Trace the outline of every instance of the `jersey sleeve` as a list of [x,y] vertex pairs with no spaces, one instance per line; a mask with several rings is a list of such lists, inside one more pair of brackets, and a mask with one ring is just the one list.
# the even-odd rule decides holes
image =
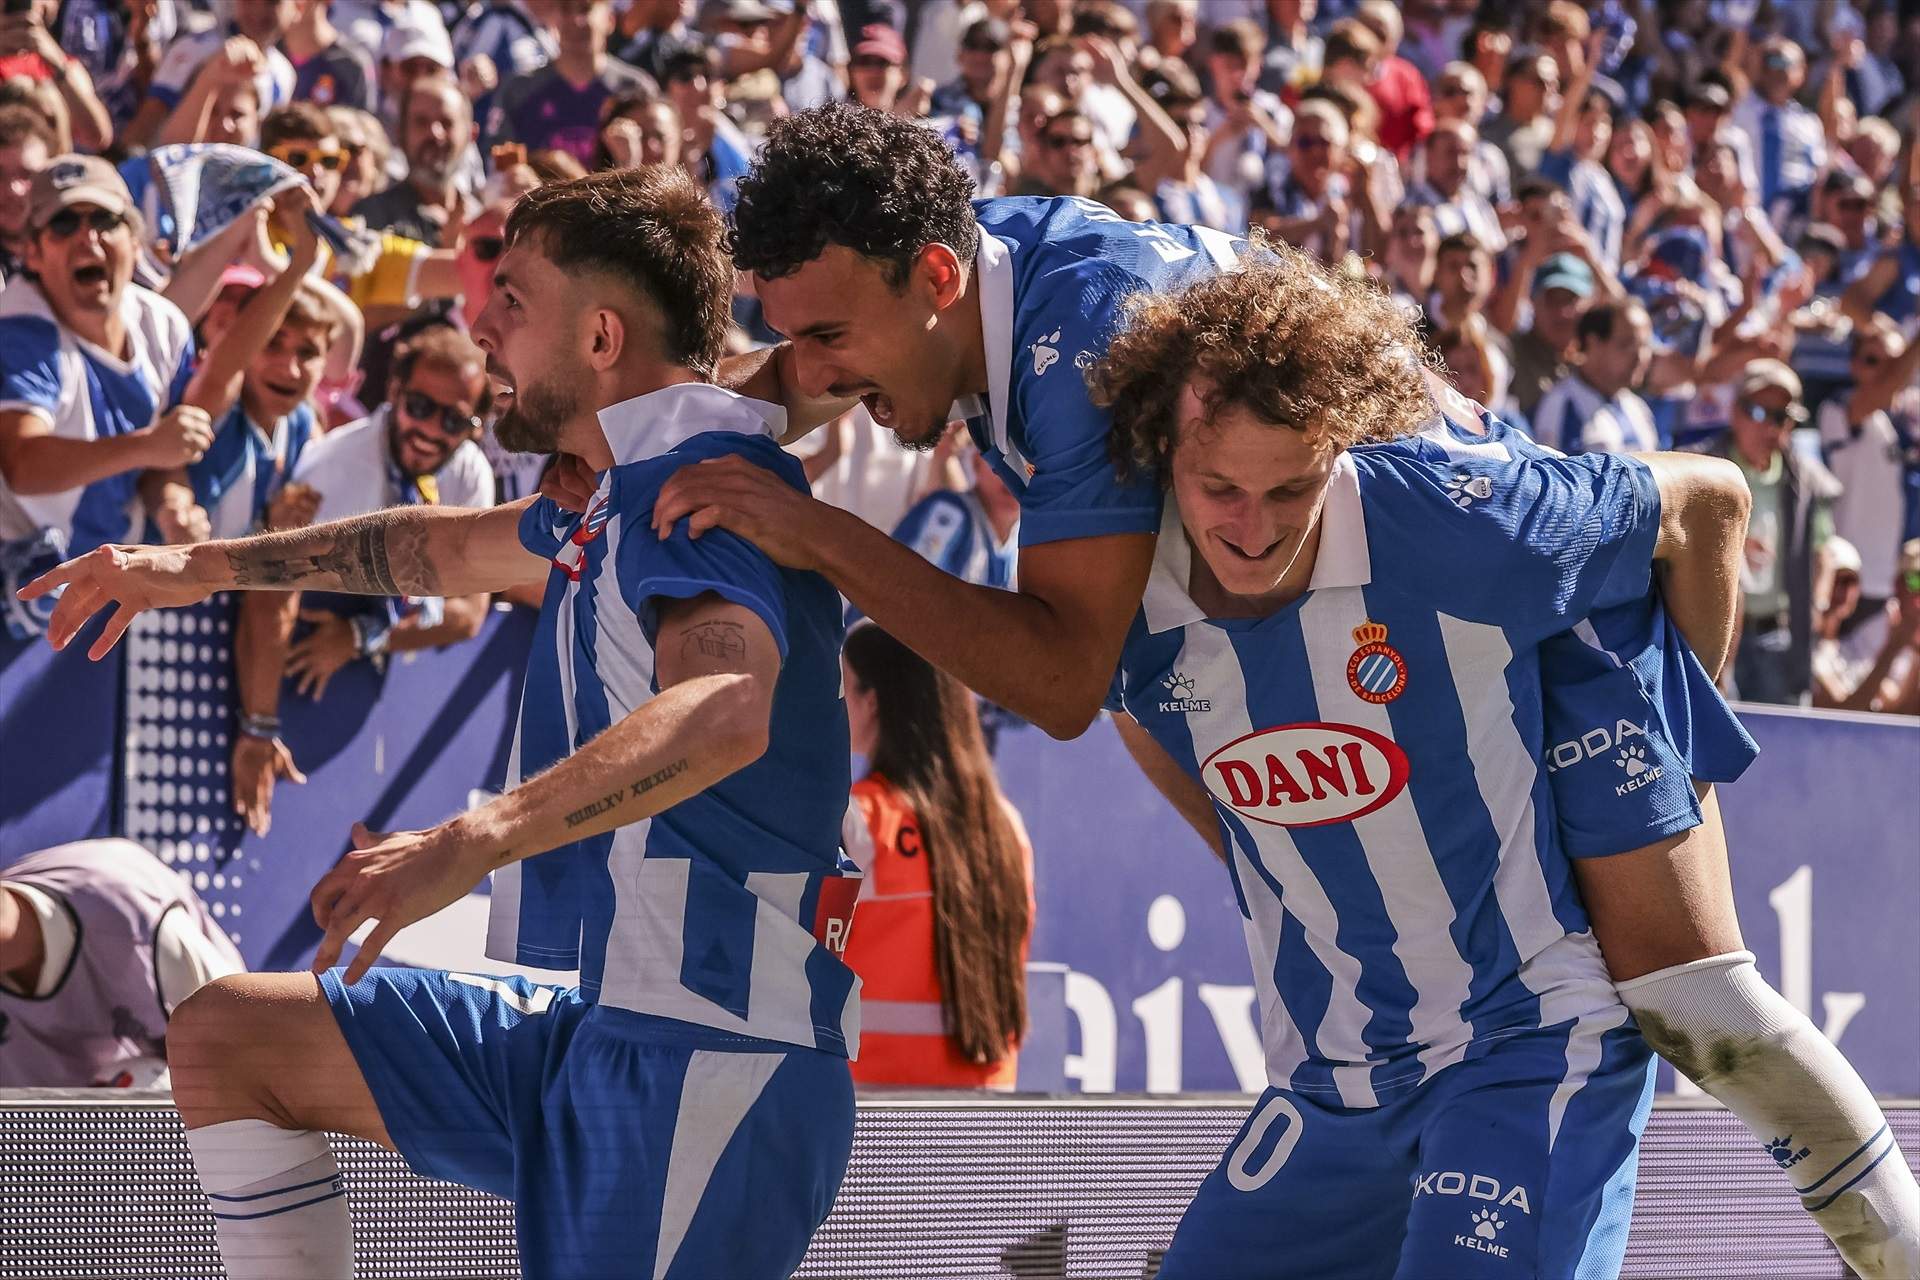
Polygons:
[[1637,599],[1652,590],[1652,559],[1660,525],[1660,492],[1649,467],[1623,454],[1497,457],[1454,455],[1444,461],[1368,458],[1363,479],[1370,559],[1375,570],[1416,595],[1431,596],[1442,611],[1474,621],[1551,633],[1600,608]]
[[347,292],[351,300],[362,309],[381,306],[403,308],[410,307],[419,267],[431,251],[428,245],[390,231],[381,231],[380,249],[369,271],[351,278]]
[[148,96],[159,101],[170,110],[182,100],[195,72],[211,51],[205,41],[196,35],[184,34],[172,43],[164,53],[149,85]]
[[1125,482],[1118,480],[1107,450],[1111,416],[1090,399],[1083,368],[1104,353],[1120,305],[1141,283],[1126,271],[1097,260],[1084,260],[1044,276],[1034,287],[1048,290],[1046,301],[1016,322],[1011,392],[1026,436],[1027,466],[1019,539],[1022,546],[1120,533],[1156,533],[1163,504],[1151,476]]
[[713,528],[696,539],[688,535],[689,521],[683,518],[664,539],[654,535],[651,522],[653,500],[670,470],[657,470],[641,502],[626,502],[619,491],[627,477],[616,475],[613,503],[623,514],[623,535],[619,543],[615,568],[622,596],[637,615],[650,644],[658,632],[658,599],[689,599],[709,593],[753,611],[763,621],[774,638],[783,664],[789,649],[783,584],[775,564],[753,544],[727,531]]
[[0,322],[0,410],[31,411],[57,423],[62,389],[59,334],[52,324],[36,317],[15,317]]
[[550,560],[557,555],[565,542],[575,515],[561,508],[550,498],[543,495],[535,499],[523,513],[518,526],[519,540],[531,554]]

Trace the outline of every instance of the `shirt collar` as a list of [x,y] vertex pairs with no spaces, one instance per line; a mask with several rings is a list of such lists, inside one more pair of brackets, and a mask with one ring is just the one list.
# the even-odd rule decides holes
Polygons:
[[[1371,579],[1370,555],[1356,466],[1350,453],[1344,452],[1334,462],[1321,515],[1321,535],[1308,592],[1332,588],[1365,586]],[[1143,608],[1149,633],[1162,633],[1205,620],[1206,615],[1189,595],[1193,554],[1171,492],[1166,495],[1154,562],[1143,599]]]
[[[1004,429],[1007,419],[1008,394],[1013,355],[1014,296],[1014,272],[1010,247],[982,226],[978,227],[979,245],[976,255],[976,279],[982,323],[984,356],[988,373],[987,409],[993,421]],[[953,417],[964,419],[976,416],[975,396],[954,402]]]
[[0,891],[11,890],[23,898],[34,913],[40,928],[43,950],[41,968],[34,991],[19,993],[34,998],[44,998],[51,995],[68,970],[78,940],[74,921],[54,898],[37,887],[18,882],[4,882]]
[[766,436],[777,439],[784,431],[786,417],[784,408],[743,397],[708,383],[677,383],[601,409],[597,415],[617,466],[659,456],[694,436],[713,431]]

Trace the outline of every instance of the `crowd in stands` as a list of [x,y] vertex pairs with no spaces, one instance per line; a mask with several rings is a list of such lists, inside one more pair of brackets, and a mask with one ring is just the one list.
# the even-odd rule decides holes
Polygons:
[[[1892,0],[25,0],[0,13],[0,569],[9,582],[106,541],[188,541],[325,520],[399,502],[494,503],[531,492],[544,460],[505,454],[491,438],[485,359],[464,331],[488,296],[506,210],[531,187],[605,167],[679,165],[725,210],[769,120],[839,98],[918,119],[949,141],[985,196],[1073,196],[1116,213],[1282,239],[1367,276],[1411,311],[1457,389],[1563,451],[1706,448],[1737,460],[1754,491],[1734,692],[1753,701],[1920,713],[1920,9]],[[260,596],[241,608],[235,679],[243,716],[233,758],[235,805],[264,832],[275,780],[300,776],[276,729],[282,696],[321,698],[346,664],[459,643],[482,629],[488,599],[378,601]],[[931,453],[904,451],[859,408],[797,445],[814,488],[971,580],[1007,585],[1016,571],[1018,509],[958,429]],[[251,149],[304,178],[193,232],[167,176],[198,143]],[[773,340],[743,279],[732,340],[741,349]],[[8,629],[26,640],[36,623],[8,594]]]

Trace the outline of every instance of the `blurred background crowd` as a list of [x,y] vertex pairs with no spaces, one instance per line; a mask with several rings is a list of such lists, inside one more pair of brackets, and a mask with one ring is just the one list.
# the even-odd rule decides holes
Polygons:
[[[1920,714],[1920,1],[1889,0],[0,0],[0,577],[8,587],[105,541],[189,541],[327,520],[403,502],[490,504],[527,495],[548,460],[504,454],[490,438],[490,382],[464,326],[486,302],[511,202],[532,187],[611,166],[677,165],[725,209],[770,120],[839,98],[917,119],[949,141],[985,196],[1077,197],[1126,216],[1266,233],[1372,279],[1412,311],[1458,389],[1563,451],[1705,448],[1738,461],[1753,488],[1741,634],[1729,691],[1751,701]],[[537,598],[364,601],[254,594],[240,608],[232,678],[241,714],[229,779],[236,809],[265,833],[276,783],[301,776],[277,729],[282,698],[320,699],[347,665],[454,646],[479,635],[489,609],[537,605]],[[1012,582],[1019,508],[957,429],[933,452],[906,452],[858,408],[796,446],[816,491],[978,583]],[[772,341],[744,279],[734,307],[738,350]],[[26,644],[43,623],[5,592],[11,640]]]

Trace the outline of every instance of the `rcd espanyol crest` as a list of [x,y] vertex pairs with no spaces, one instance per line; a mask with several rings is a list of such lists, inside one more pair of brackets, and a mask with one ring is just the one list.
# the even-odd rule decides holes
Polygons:
[[1347,676],[1352,691],[1363,700],[1375,704],[1384,704],[1398,697],[1405,689],[1408,672],[1403,656],[1387,643],[1388,627],[1370,620],[1352,630],[1357,646],[1348,663]]

